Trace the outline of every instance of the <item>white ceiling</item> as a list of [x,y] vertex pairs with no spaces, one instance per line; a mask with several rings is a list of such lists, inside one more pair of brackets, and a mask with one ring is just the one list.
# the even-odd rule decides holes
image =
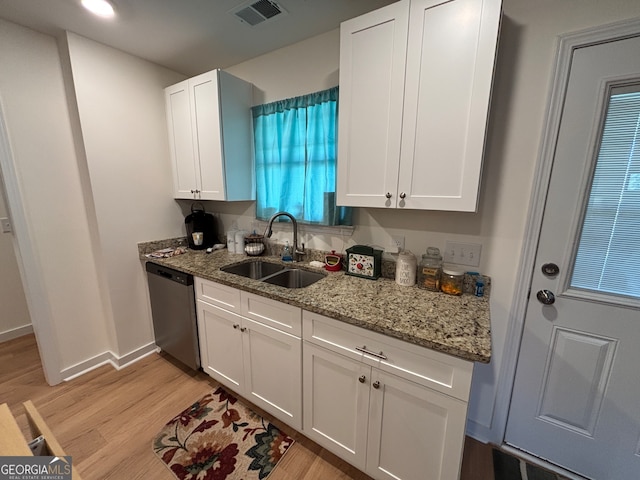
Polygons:
[[397,0],[274,0],[288,13],[252,27],[242,22],[228,12],[243,4],[247,0],[112,0],[117,14],[115,19],[107,20],[93,16],[80,5],[80,0],[0,0],[0,17],[54,36],[67,30],[151,61],[190,76],[216,68],[225,68],[276,49],[337,28],[342,21],[391,3]]

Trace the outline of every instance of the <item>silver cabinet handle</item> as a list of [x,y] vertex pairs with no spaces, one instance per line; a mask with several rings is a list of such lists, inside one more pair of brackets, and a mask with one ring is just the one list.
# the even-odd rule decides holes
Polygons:
[[401,192],[399,196],[402,200],[403,199],[407,196],[406,195],[403,191],[402,194]]
[[387,199],[390,199],[392,196],[393,195],[389,192],[385,195]]
[[546,305],[550,305],[554,303],[555,302],[555,298],[554,293],[548,290],[541,290],[537,292],[536,296],[539,302]]
[[356,350],[363,353],[379,358],[383,360],[387,360],[387,356],[384,355],[382,351],[378,353],[373,352],[369,350],[368,351],[366,346],[360,347],[356,346],[355,349]]
[[360,383],[365,383],[366,377],[365,375],[361,375],[358,379]]
[[380,387],[380,383],[381,382],[377,381],[372,384],[372,385],[374,389],[379,389]]

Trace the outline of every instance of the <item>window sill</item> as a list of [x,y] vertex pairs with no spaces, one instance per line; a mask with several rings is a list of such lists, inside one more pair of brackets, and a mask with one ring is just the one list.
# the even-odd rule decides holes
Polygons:
[[[298,234],[307,233],[314,234],[339,236],[344,237],[348,237],[352,236],[355,228],[354,226],[329,226],[309,224],[298,223]],[[292,222],[274,222],[271,228],[275,231],[292,231]],[[268,222],[257,219],[256,223],[260,228],[261,232],[267,229]]]

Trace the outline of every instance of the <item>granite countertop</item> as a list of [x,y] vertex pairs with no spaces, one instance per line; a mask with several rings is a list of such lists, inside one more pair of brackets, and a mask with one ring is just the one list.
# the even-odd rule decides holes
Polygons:
[[167,258],[148,258],[143,255],[163,246],[155,242],[139,244],[140,258],[206,279],[289,304],[348,323],[467,360],[488,363],[491,357],[490,307],[488,298],[471,295],[453,296],[438,292],[432,292],[416,287],[401,286],[386,277],[373,280],[347,275],[343,272],[328,272],[320,268],[314,268],[303,262],[288,265],[327,273],[326,277],[307,287],[299,289],[288,289],[221,271],[221,267],[235,263],[255,260],[282,263],[278,257],[251,257],[228,253],[226,249],[207,254],[203,251],[188,250],[183,254]]

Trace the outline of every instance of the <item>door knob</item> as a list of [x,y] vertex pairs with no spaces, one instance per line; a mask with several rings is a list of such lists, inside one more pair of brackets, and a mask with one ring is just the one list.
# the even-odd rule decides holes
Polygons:
[[377,381],[372,384],[372,385],[374,389],[379,389],[380,385],[380,383],[381,382]]
[[555,301],[555,295],[549,290],[539,290],[536,295],[539,302],[546,305],[550,305],[554,303]]
[[405,199],[406,197],[406,193],[402,192],[403,193],[399,193],[401,194],[399,195],[401,199]]
[[389,192],[385,195],[387,199],[390,199],[392,196],[393,195]]
[[364,383],[366,379],[365,375],[361,375],[358,379],[360,383]]

